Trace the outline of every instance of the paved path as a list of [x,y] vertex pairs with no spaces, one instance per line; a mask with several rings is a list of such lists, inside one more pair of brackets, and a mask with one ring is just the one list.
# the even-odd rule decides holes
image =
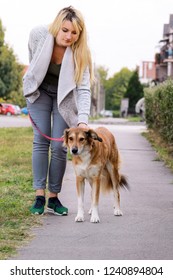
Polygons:
[[[71,162],[68,162],[67,171],[64,180],[64,185],[61,195],[61,199],[64,205],[68,206],[70,214],[66,217],[62,217],[47,215],[43,216],[43,225],[38,228],[33,229],[34,237],[27,245],[20,249],[14,259],[27,260],[97,260],[107,259],[108,260],[155,260],[173,260],[173,175],[169,169],[165,167],[163,163],[157,160],[157,156],[147,141],[140,133],[145,130],[144,124],[134,125],[123,124],[125,125],[106,125],[115,135],[122,159],[122,172],[128,176],[131,188],[130,192],[121,190],[121,207],[124,214],[121,218],[113,216],[113,199],[112,194],[105,196],[101,196],[99,209],[101,221],[99,224],[93,224],[89,222],[89,218],[87,211],[90,205],[90,192],[88,184],[86,187],[85,203],[86,219],[84,223],[74,223],[77,207],[77,203],[75,185],[75,177]],[[95,128],[98,124],[92,124]]]
[[1,128],[10,127],[24,127],[31,126],[31,124],[29,118],[30,117],[24,116],[8,116],[0,115],[0,126]]

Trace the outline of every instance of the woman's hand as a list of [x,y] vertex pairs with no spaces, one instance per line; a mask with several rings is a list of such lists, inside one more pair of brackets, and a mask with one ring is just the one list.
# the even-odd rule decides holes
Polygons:
[[78,127],[83,128],[87,128],[88,126],[88,125],[84,123],[80,123],[79,122]]

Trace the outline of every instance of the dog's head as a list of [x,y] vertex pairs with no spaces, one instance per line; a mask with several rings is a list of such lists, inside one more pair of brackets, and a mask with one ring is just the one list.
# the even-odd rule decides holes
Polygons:
[[93,141],[97,141],[102,142],[102,138],[100,138],[96,132],[92,129],[80,128],[71,128],[69,129],[65,129],[64,132],[64,146],[65,146],[69,149],[71,154],[74,155],[79,155],[83,152],[85,151],[89,151],[91,149]]

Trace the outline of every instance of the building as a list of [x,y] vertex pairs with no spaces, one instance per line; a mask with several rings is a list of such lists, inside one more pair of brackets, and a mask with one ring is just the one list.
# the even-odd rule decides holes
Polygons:
[[170,14],[169,22],[168,24],[164,24],[163,29],[163,37],[159,42],[159,48],[160,50],[155,55],[156,77],[155,79],[156,83],[158,82],[162,82],[167,79],[169,78],[173,78],[173,14]]
[[168,79],[169,78],[173,78],[173,14],[170,14],[169,22],[168,24],[164,24],[163,29],[163,34],[162,38],[159,42],[158,50],[155,54],[155,56],[154,61],[144,61],[143,60],[142,65],[139,69],[139,75],[141,83],[146,84],[153,84],[155,85],[164,81]]
[[141,83],[146,84],[150,83],[151,82],[156,79],[156,66],[154,61],[143,61],[142,63],[141,72],[139,76],[140,76],[140,79]]

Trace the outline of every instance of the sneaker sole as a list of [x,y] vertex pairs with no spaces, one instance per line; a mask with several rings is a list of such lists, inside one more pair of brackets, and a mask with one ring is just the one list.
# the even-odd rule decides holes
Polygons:
[[41,213],[37,212],[33,213],[30,214],[34,215],[40,215],[40,216],[45,214],[45,212]]
[[47,212],[55,215],[62,216],[66,216],[69,214],[66,212],[60,213],[62,214],[55,212],[52,208],[48,208],[47,206]]

